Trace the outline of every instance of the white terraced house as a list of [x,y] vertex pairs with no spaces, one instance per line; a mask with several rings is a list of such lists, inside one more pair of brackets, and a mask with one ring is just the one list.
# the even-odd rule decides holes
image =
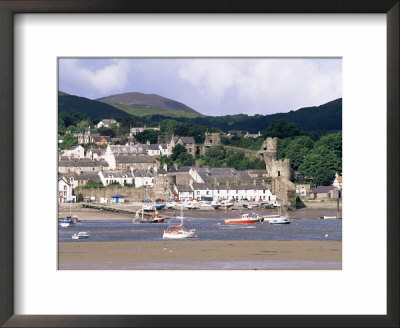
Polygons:
[[240,200],[257,201],[276,201],[276,196],[272,194],[270,190],[266,186],[262,185],[256,185],[252,184],[244,185],[223,185],[215,186],[211,184],[207,183],[193,183],[191,187],[193,188],[194,198],[200,200],[206,197],[212,197],[214,201],[226,199],[230,200],[233,199],[240,201]]
[[122,170],[111,170],[107,171],[103,171],[99,172],[99,176],[101,181],[104,186],[115,183],[119,183],[122,187],[126,184],[133,184],[134,177],[133,177],[131,172],[130,171]]

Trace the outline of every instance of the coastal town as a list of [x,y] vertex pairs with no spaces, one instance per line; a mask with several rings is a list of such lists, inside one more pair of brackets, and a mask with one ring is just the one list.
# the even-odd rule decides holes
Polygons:
[[[59,152],[58,172],[59,176],[58,185],[59,203],[80,202],[88,202],[106,204],[145,201],[153,202],[170,200],[186,203],[192,201],[207,203],[227,201],[285,205],[292,209],[296,209],[296,199],[336,199],[342,196],[342,176],[337,173],[331,185],[311,188],[311,184],[296,184],[291,181],[291,170],[290,159],[278,160],[278,138],[267,138],[256,155],[265,162],[265,169],[239,171],[229,167],[223,168],[201,167],[198,160],[191,166],[160,166],[160,156],[171,156],[176,145],[182,145],[190,155],[194,156],[198,153],[205,153],[208,148],[221,145],[221,133],[205,133],[204,144],[196,144],[194,138],[189,136],[163,135],[159,137],[160,143],[152,144],[148,141],[142,144],[135,140],[136,134],[148,130],[159,130],[159,127],[130,127],[129,143],[121,145],[118,139],[91,133],[91,128],[87,127],[84,133],[75,133],[77,144]],[[104,119],[98,123],[97,128],[107,127],[111,124],[118,124],[114,119]],[[259,138],[260,134],[252,135],[243,131],[244,137]],[[246,149],[236,148],[240,151],[246,156]],[[92,148],[84,149],[86,144],[93,144]],[[59,144],[64,139],[59,136]]]
[[[342,210],[343,188],[342,165],[342,102],[340,85],[341,61],[335,60],[215,59],[114,59],[59,59],[57,208],[58,269],[65,270],[277,270],[340,270],[342,266]],[[315,80],[287,78],[289,69],[295,77],[300,68],[308,71],[310,67],[315,67]],[[264,74],[257,74],[261,70],[278,66],[282,68],[273,74],[267,69]],[[104,78],[103,71],[116,73],[113,79]],[[332,82],[331,86],[318,82],[322,76]],[[295,96],[300,87],[310,89],[307,95],[302,91]],[[314,86],[323,87],[316,95]],[[332,75],[321,67],[333,69]],[[285,88],[294,82],[294,89]]]

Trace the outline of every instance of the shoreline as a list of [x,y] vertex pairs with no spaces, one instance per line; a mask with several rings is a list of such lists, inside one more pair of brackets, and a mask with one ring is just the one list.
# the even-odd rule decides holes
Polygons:
[[[203,210],[199,209],[193,210],[184,210],[185,216],[191,219],[212,218],[218,219],[239,217],[243,213],[258,213],[262,215],[269,215],[278,214],[278,209],[271,209],[265,210],[258,208],[253,209],[244,209],[228,211],[220,210]],[[86,208],[76,204],[73,204],[72,210],[72,214],[77,216],[80,221],[101,220],[132,220],[135,214],[129,214]],[[336,216],[336,208],[303,208],[293,211],[289,211],[288,214],[290,219],[318,219],[319,216]],[[58,217],[69,215],[70,211],[69,204],[59,204],[58,213]],[[162,215],[171,216],[180,214],[178,210],[162,210],[158,212]],[[127,205],[122,205],[121,209],[127,208]],[[338,212],[342,217],[342,211]]]
[[201,270],[280,270],[284,269],[297,270],[342,270],[342,243],[337,241],[203,241],[184,240],[180,241],[118,242],[59,242],[58,262],[60,270],[84,270],[89,269],[112,270]]

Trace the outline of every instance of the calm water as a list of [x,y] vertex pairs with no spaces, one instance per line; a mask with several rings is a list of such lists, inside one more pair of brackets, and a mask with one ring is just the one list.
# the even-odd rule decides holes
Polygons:
[[[333,241],[342,241],[342,220],[295,219],[291,224],[281,225],[270,225],[266,223],[249,225],[225,225],[222,219],[208,219],[204,218],[188,220],[196,230],[198,236],[198,240],[212,241],[217,240],[326,240],[325,234],[329,235],[328,240]],[[167,223],[157,224],[132,224],[132,220],[115,220],[105,221],[92,221],[78,222],[75,227],[63,228],[59,227],[59,241],[75,242],[71,238],[72,234],[82,231],[90,231],[90,238],[87,240],[79,240],[84,242],[105,241],[162,241],[163,230],[167,228],[170,223],[177,223],[180,221],[174,220],[168,220]]]

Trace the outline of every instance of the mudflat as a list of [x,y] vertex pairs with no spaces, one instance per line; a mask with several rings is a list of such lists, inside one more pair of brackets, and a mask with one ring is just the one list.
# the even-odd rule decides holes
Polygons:
[[119,270],[123,269],[134,270],[152,269],[157,270],[176,270],[189,269],[193,270],[218,269],[245,269],[249,270],[260,269],[285,269],[312,270],[316,269],[333,270],[340,270],[342,258],[342,243],[338,241],[212,241],[185,240],[181,241],[133,242],[93,242],[87,241],[59,242],[59,269],[80,270],[94,269],[105,270]]

